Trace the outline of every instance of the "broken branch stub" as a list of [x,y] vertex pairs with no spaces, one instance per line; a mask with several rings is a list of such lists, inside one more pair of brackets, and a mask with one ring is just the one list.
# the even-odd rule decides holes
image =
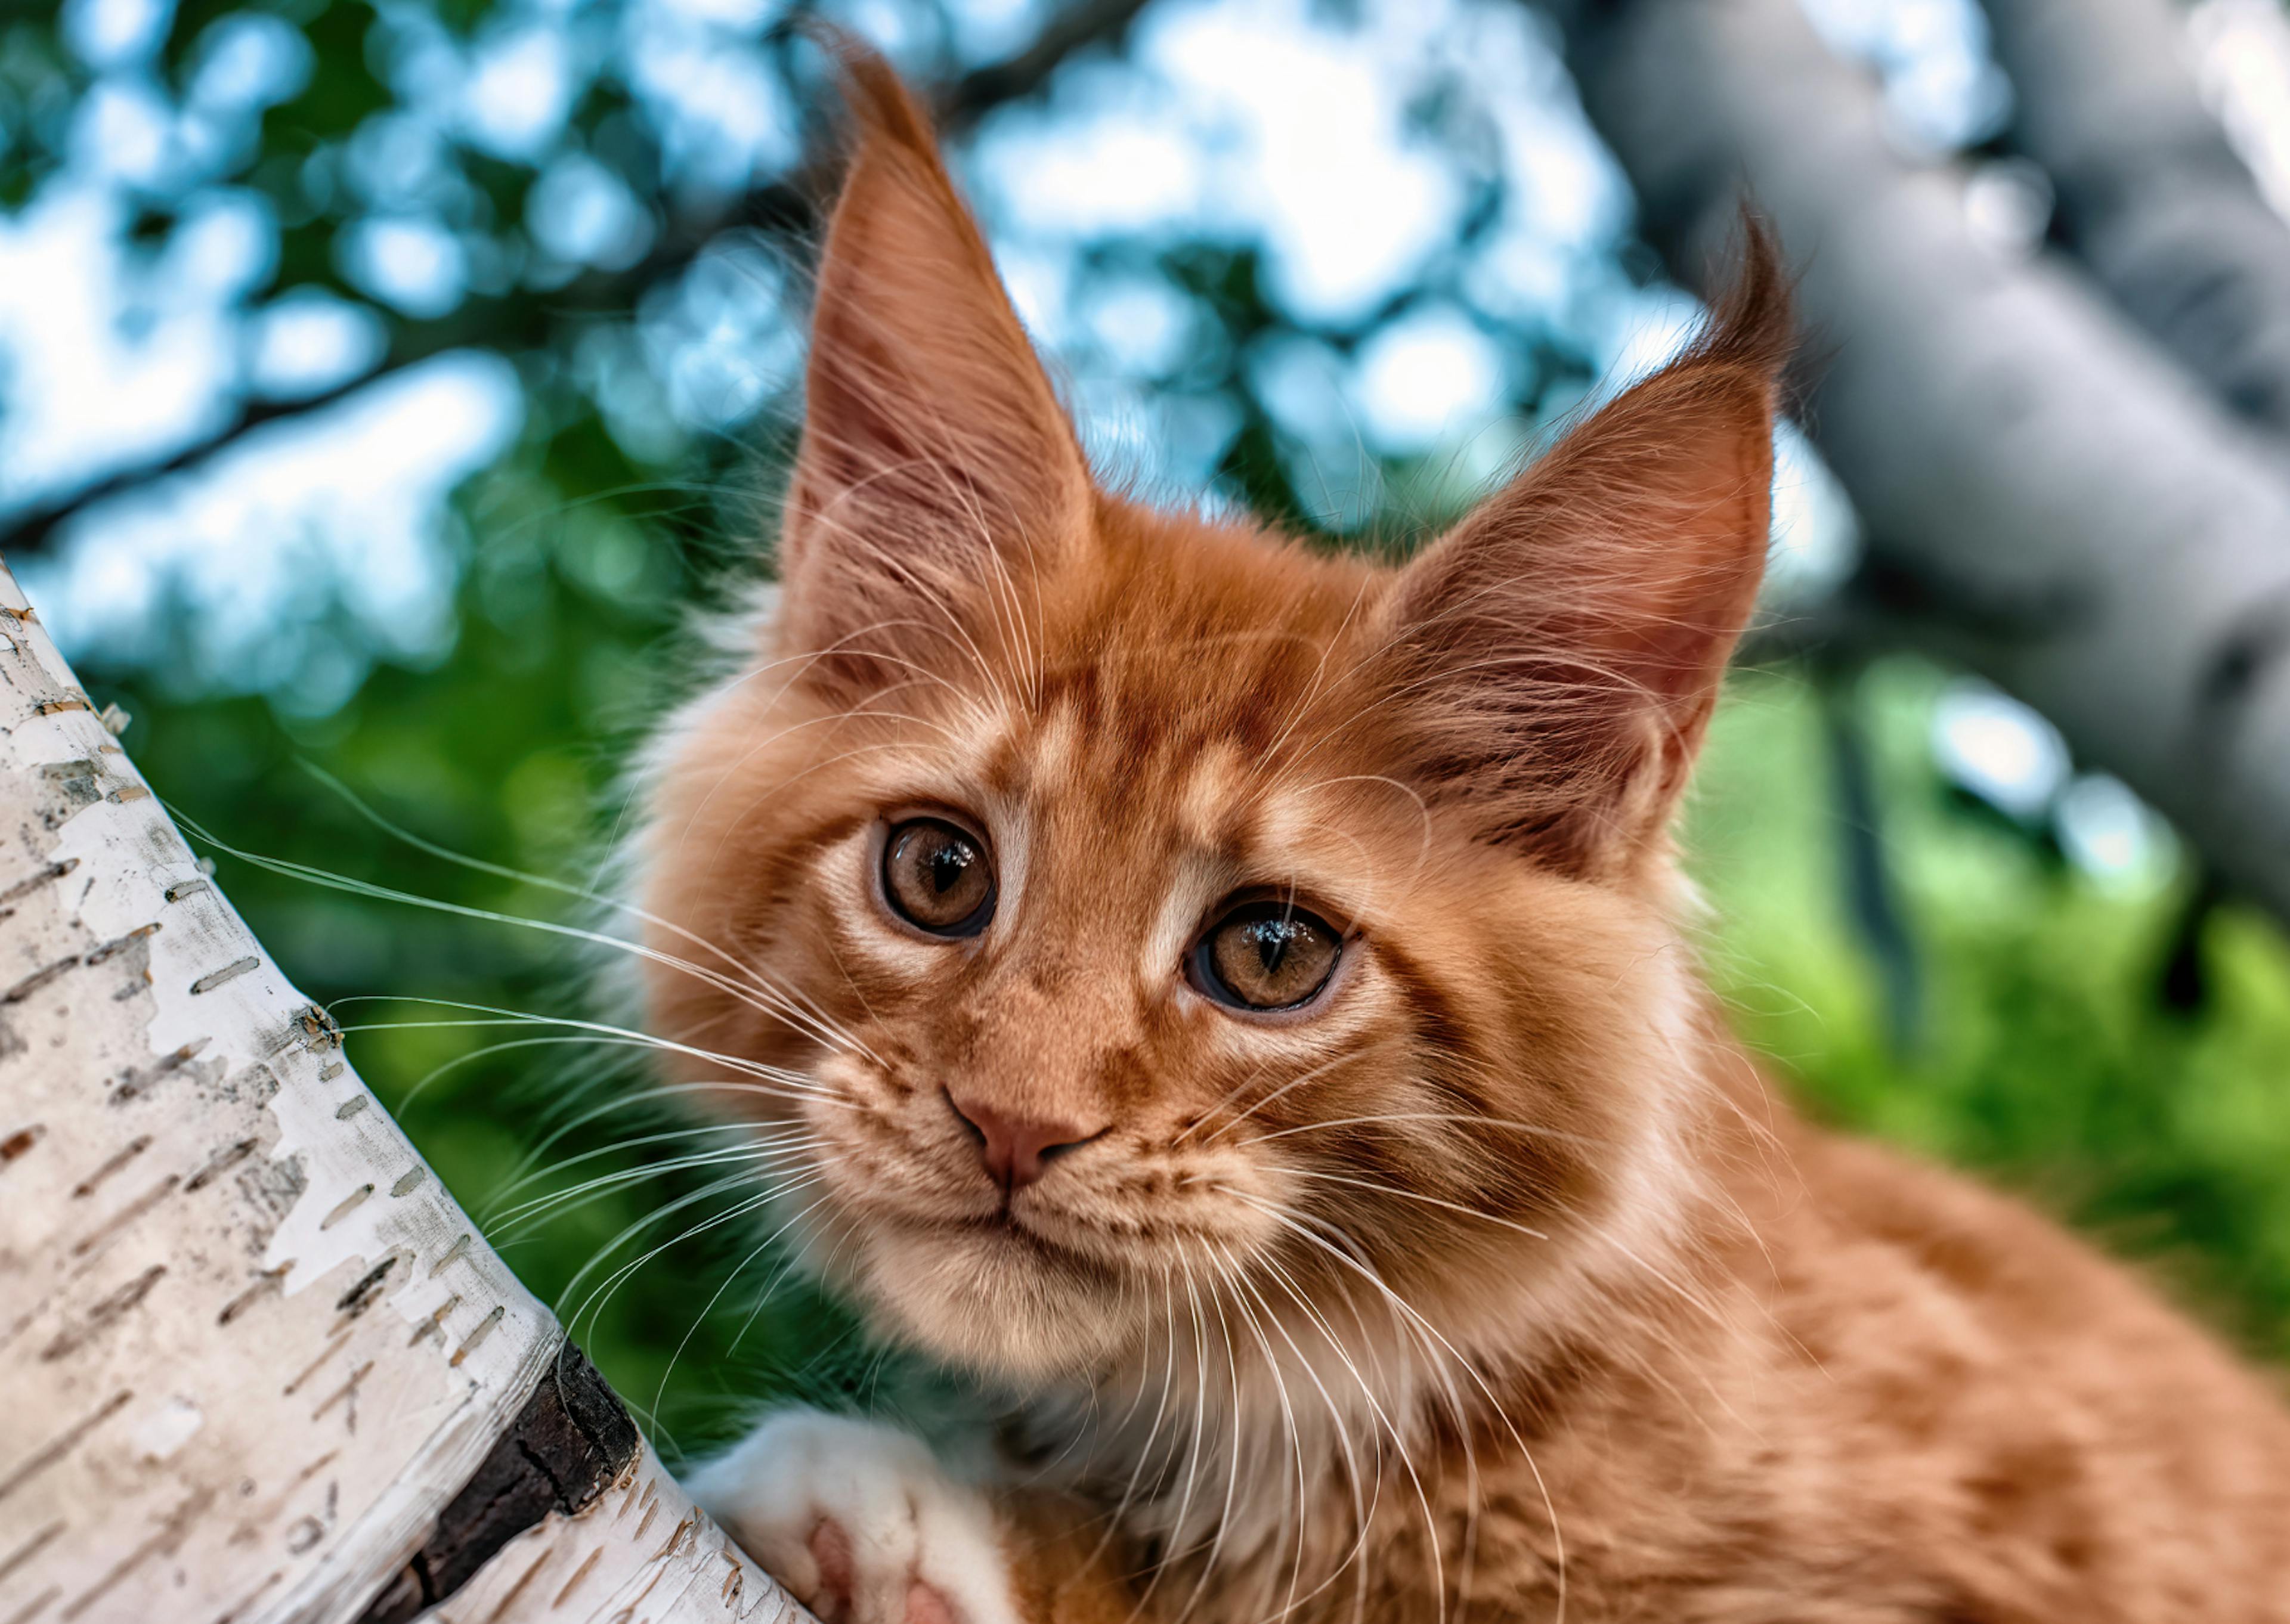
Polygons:
[[802,1612],[699,1512],[664,1470],[605,1383],[497,1257],[348,1064],[338,1028],[292,988],[231,908],[83,692],[4,566],[0,566],[0,1618],[8,1623],[402,1624],[406,1620],[801,1621]]

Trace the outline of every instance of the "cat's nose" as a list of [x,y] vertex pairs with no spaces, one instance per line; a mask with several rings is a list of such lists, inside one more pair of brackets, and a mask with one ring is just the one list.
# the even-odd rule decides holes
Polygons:
[[949,1091],[947,1099],[957,1116],[970,1128],[978,1141],[981,1156],[990,1177],[1007,1189],[1013,1190],[1036,1182],[1054,1157],[1097,1137],[1104,1128],[1091,1129],[1069,1121],[1029,1118],[1005,1112],[977,1099],[965,1100]]

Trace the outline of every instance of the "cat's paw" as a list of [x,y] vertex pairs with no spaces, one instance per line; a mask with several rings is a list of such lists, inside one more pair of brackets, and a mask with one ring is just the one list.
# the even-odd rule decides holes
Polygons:
[[993,1510],[981,1492],[949,1477],[920,1439],[893,1428],[798,1408],[774,1414],[732,1451],[692,1472],[685,1484],[700,1505],[825,1624],[1020,1624]]

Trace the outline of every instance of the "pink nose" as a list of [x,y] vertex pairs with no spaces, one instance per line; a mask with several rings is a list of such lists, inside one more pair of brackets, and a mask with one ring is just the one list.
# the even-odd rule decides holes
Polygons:
[[975,1134],[985,1169],[997,1183],[1012,1191],[1039,1180],[1049,1160],[1096,1137],[1102,1130],[1090,1130],[1068,1122],[1035,1120],[1009,1115],[982,1101],[959,1100],[949,1092],[948,1099],[956,1114]]

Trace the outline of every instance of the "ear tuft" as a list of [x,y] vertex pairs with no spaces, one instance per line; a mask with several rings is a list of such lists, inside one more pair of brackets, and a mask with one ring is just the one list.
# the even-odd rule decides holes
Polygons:
[[931,169],[940,169],[935,136],[929,116],[893,66],[879,51],[852,32],[815,16],[806,16],[798,25],[804,34],[835,60],[848,108],[861,129],[863,147],[885,143],[907,149]]
[[1035,600],[1026,573],[1053,568],[1088,525],[1091,483],[1077,441],[997,274],[987,243],[942,164],[923,108],[883,56],[852,35],[815,22],[807,30],[837,60],[857,127],[853,155],[828,229],[817,272],[804,430],[787,500],[778,556],[783,592],[776,627],[782,652],[807,655],[806,679],[854,700],[949,665],[973,668],[1003,636],[1024,641],[1006,606]]
[[1771,228],[1745,204],[1738,218],[1740,242],[1734,255],[1738,265],[1701,333],[1676,364],[1701,363],[1740,367],[1776,383],[1797,346],[1793,289]]
[[1707,724],[1726,664],[1753,606],[1768,539],[1774,411],[1793,333],[1789,284],[1768,230],[1745,212],[1740,272],[1701,335],[1673,362],[1600,408],[1404,572],[1389,606],[1391,668],[1382,674],[1408,732],[1399,753],[1425,789],[1468,809],[1485,838],[1537,852],[1567,869],[1587,872],[1624,866],[1659,840]]

